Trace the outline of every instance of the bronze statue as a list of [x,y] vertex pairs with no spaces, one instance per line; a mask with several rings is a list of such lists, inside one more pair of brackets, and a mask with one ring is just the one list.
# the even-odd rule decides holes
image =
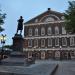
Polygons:
[[20,36],[22,34],[23,26],[23,22],[24,20],[22,16],[20,16],[20,19],[18,21],[17,33],[15,34],[18,34],[19,29],[20,31]]

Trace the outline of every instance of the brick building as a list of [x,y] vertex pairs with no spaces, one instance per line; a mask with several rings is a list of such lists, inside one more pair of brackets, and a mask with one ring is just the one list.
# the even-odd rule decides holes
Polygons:
[[52,59],[50,58],[54,59],[52,58],[59,59],[73,59],[75,55],[75,36],[74,34],[70,34],[66,32],[64,25],[65,25],[64,20],[64,14],[56,11],[54,11],[49,8],[48,9],[48,10],[32,19],[28,21],[24,24],[24,45],[23,50],[25,53],[27,57],[32,57],[34,53],[37,60],[38,59],[50,59],[48,58]]

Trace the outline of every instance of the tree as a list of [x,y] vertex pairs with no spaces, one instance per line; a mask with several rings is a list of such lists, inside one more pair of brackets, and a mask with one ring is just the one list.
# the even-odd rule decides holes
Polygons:
[[6,14],[4,13],[2,14],[0,9],[0,31],[1,33],[4,29],[3,27],[2,29],[2,25],[4,24],[4,19],[6,18]]
[[65,24],[66,22],[65,27],[66,31],[70,33],[75,33],[75,1],[69,1],[69,6],[65,13]]

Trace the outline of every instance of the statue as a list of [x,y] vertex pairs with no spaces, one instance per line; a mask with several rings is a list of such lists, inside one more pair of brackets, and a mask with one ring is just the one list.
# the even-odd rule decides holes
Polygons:
[[22,34],[23,26],[23,22],[24,20],[22,16],[20,16],[20,19],[18,21],[17,33],[15,34],[18,34],[19,29],[20,31],[20,36]]

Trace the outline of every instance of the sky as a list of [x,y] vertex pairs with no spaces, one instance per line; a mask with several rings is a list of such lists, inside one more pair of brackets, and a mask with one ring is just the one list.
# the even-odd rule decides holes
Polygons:
[[[17,21],[21,15],[22,17],[23,15],[24,21],[25,22],[38,15],[42,13],[48,9],[46,8],[50,8],[55,11],[62,12],[62,13],[65,12],[65,11],[68,7],[68,1],[74,1],[72,0],[0,0],[0,8],[2,11],[2,13],[6,13],[7,14],[6,17],[5,22],[3,26],[5,29],[5,31],[1,32],[0,35],[2,34],[6,34],[7,35],[6,38],[6,45],[12,45],[12,41],[13,43],[12,38],[12,36],[13,38],[15,34],[17,29]],[[1,43],[0,45],[1,47]]]

